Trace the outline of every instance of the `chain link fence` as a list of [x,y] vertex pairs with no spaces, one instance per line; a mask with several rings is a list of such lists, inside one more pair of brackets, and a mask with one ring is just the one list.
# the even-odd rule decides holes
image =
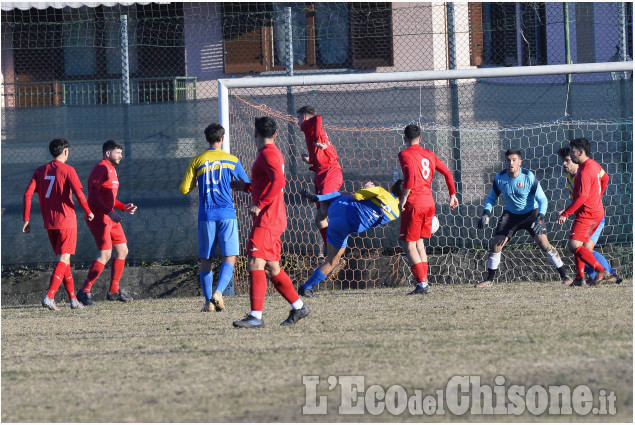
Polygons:
[[[34,169],[50,160],[47,145],[58,134],[72,141],[69,163],[75,167],[84,185],[91,168],[101,159],[101,144],[115,138],[126,147],[118,172],[121,184],[118,198],[139,204],[137,215],[125,217],[124,228],[129,239],[129,263],[196,260],[196,196],[181,196],[178,187],[190,159],[207,147],[201,131],[211,122],[218,121],[217,78],[313,73],[383,72],[505,66],[524,66],[631,60],[632,54],[632,3],[170,3],[165,2],[36,9],[12,3],[2,3],[2,264],[32,264],[53,261],[34,198],[32,235],[21,235],[22,194]],[[298,282],[318,263],[318,239],[312,225],[312,210],[296,195],[301,186],[310,186],[310,175],[297,160],[303,144],[288,114],[296,104],[316,106],[342,158],[346,190],[354,190],[359,181],[372,178],[387,186],[401,144],[399,131],[409,122],[419,123],[425,131],[424,143],[450,165],[465,196],[459,215],[446,213],[443,187],[437,191],[442,230],[430,240],[432,248],[445,254],[469,247],[472,263],[444,255],[437,260],[454,263],[446,273],[470,279],[484,267],[482,259],[490,234],[477,235],[474,224],[494,173],[502,166],[502,150],[512,146],[526,150],[526,165],[545,183],[551,215],[565,203],[564,183],[555,152],[572,136],[590,138],[598,151],[600,161],[612,178],[606,197],[608,222],[601,244],[615,245],[622,272],[632,273],[632,210],[625,207],[632,204],[632,73],[468,80],[453,87],[447,82],[296,88],[290,104],[286,88],[232,91],[232,149],[249,171],[253,158],[250,128],[253,118],[264,111],[277,117],[289,170],[288,200],[292,225],[285,238],[286,261],[296,264]],[[352,247],[363,260],[370,249],[397,248],[393,225],[353,240]],[[76,262],[90,262],[97,252],[91,236],[80,218]],[[359,261],[357,271],[377,266],[403,270],[400,258],[389,257],[387,264]],[[377,280],[362,274],[341,275],[346,283]],[[554,229],[552,240],[561,247],[567,235]],[[547,263],[540,253],[534,253],[530,265]],[[248,218],[240,212],[242,236],[248,229]],[[235,196],[239,210],[247,203],[247,197],[239,194]],[[527,238],[518,238],[517,247],[527,246]],[[457,270],[467,269],[472,273],[456,275]],[[461,153],[458,163],[455,150],[458,145]],[[522,277],[502,274],[507,279]]]

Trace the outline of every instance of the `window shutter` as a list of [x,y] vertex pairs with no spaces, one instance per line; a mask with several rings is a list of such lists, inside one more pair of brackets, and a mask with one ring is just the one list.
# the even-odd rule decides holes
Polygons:
[[351,3],[349,8],[350,14],[351,48],[353,68],[372,68],[394,65],[392,35],[392,14],[391,3]]
[[271,3],[223,3],[223,29],[225,73],[265,72],[272,63],[272,50],[270,45],[271,29]]
[[484,44],[483,23],[482,3],[468,2],[469,23],[470,63],[471,66],[481,66],[483,63],[483,48]]

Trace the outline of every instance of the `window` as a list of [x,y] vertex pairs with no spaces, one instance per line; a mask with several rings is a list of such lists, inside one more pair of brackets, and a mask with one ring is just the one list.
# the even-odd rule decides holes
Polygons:
[[469,3],[470,36],[471,66],[503,66],[536,65],[547,63],[546,46],[546,10],[545,3]]
[[393,65],[392,37],[392,15],[390,3],[223,3],[223,30],[225,65],[225,73],[260,72],[285,69],[286,59],[286,37],[285,8],[290,7],[292,12],[293,61],[295,69],[369,68]]

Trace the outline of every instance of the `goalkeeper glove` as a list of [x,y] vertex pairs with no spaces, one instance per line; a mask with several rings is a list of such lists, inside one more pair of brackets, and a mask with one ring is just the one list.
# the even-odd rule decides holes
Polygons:
[[483,229],[489,225],[489,219],[490,219],[489,215],[489,211],[485,210],[481,218],[478,223],[478,229]]
[[531,226],[532,231],[537,235],[541,235],[543,234],[545,229],[544,224],[544,217],[542,214],[538,214],[538,216],[536,220]]
[[301,196],[302,196],[308,199],[309,201],[313,202],[317,202],[319,201],[318,196],[310,192],[305,188],[302,188],[300,192]]

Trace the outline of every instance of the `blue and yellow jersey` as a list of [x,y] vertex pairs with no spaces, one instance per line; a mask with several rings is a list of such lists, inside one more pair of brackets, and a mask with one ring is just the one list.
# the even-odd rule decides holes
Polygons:
[[507,170],[503,170],[495,176],[491,190],[486,199],[484,209],[491,213],[498,197],[503,194],[504,200],[504,210],[514,214],[525,214],[537,208],[540,215],[545,215],[548,205],[548,201],[543,191],[534,174],[527,169],[521,168],[519,175],[514,178],[510,177]]
[[197,185],[199,189],[199,208],[198,221],[209,221],[235,219],[236,215],[230,183],[234,179],[239,179],[249,184],[250,180],[245,172],[243,167],[237,157],[226,152],[221,149],[212,148],[192,159],[180,187],[180,191],[184,194],[190,193]]
[[358,201],[353,203],[357,211],[356,217],[349,217],[352,221],[356,222],[358,228],[357,233],[364,231],[372,227],[376,227],[385,224],[398,218],[400,214],[398,206],[398,199],[391,193],[379,186],[359,190],[352,195],[353,200]]
[[[570,192],[570,196],[573,200],[573,192],[575,177],[577,173],[575,174],[568,173],[566,174],[567,186]],[[600,174],[600,178],[602,178],[605,174],[605,172],[602,167]]]

